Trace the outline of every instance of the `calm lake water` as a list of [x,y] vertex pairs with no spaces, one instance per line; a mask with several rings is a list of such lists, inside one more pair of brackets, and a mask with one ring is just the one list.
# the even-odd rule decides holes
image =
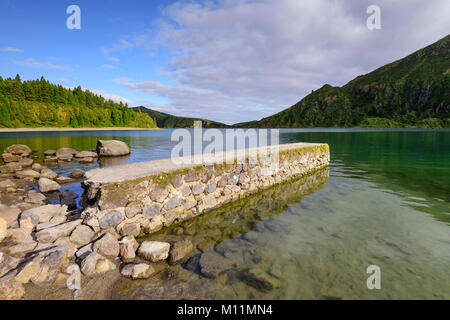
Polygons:
[[[156,280],[132,281],[124,278],[118,281],[113,293],[113,298],[242,299],[450,299],[450,144],[450,130],[367,130],[345,129],[288,129],[280,131],[280,142],[325,142],[330,144],[331,158],[330,168],[291,183],[272,188],[262,193],[197,218],[191,222],[197,232],[185,237],[192,240],[197,247],[198,256],[202,251],[215,251],[236,264],[236,269],[215,279],[204,278],[190,265],[173,266],[170,275],[160,274]],[[71,147],[82,150],[95,149],[97,139],[119,139],[128,143],[132,150],[131,157],[84,166],[77,163],[49,166],[60,174],[67,175],[76,167],[86,170],[97,167],[170,157],[172,145],[170,141],[171,130],[123,131],[0,134],[0,148],[15,143],[24,143],[36,150],[56,149],[60,147]],[[370,264],[381,268],[381,290],[368,290],[366,284],[369,275],[365,271]],[[274,288],[263,290],[248,280],[248,269],[265,276]],[[172,228],[153,237],[162,239],[172,237]],[[80,193],[79,183],[63,187]]]

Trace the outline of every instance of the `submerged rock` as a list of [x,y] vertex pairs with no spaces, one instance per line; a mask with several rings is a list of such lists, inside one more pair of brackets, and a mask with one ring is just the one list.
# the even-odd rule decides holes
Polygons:
[[77,207],[77,203],[76,198],[77,200],[78,196],[76,193],[66,190],[59,194],[60,203],[61,205],[65,205],[67,206],[69,210],[75,210]]
[[211,278],[215,278],[221,274],[232,269],[236,267],[236,264],[230,260],[225,258],[218,254],[214,252],[208,252],[203,253],[200,258],[199,265],[200,263],[201,273],[207,277]]
[[243,275],[243,281],[250,286],[254,287],[255,289],[265,291],[269,291],[273,289],[281,287],[281,283],[276,279],[270,276],[263,271],[253,268],[252,268],[245,271]]
[[106,157],[124,156],[130,154],[130,149],[126,143],[121,141],[113,140],[100,140],[97,142],[97,146],[96,150],[99,156]]

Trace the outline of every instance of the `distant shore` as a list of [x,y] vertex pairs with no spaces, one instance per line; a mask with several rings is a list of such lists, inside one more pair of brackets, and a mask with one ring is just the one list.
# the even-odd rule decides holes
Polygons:
[[101,128],[0,128],[0,133],[21,132],[48,132],[71,131],[116,131],[135,130],[133,131],[142,130],[158,130],[161,128],[142,128],[122,127],[105,127]]

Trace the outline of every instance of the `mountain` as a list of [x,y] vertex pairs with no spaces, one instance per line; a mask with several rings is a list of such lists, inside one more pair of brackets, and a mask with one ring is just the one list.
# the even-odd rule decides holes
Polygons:
[[203,119],[195,118],[191,118],[175,116],[165,113],[154,110],[142,106],[131,108],[137,112],[141,112],[147,114],[151,117],[156,120],[157,126],[160,128],[194,128],[194,121],[202,121],[202,128],[225,128],[229,127],[228,125],[221,123]]
[[370,73],[359,76],[342,87],[334,87],[327,84],[313,92],[291,107],[276,114],[256,121],[235,124],[234,127],[259,127],[264,128],[275,127],[279,128],[314,127],[450,127],[450,35],[447,36],[433,44],[415,52],[404,58],[384,66]]
[[80,87],[73,89],[68,89],[61,86],[52,84],[42,77],[38,80],[22,82],[18,74],[14,79],[0,79],[0,127],[13,128],[36,127],[121,127],[156,128],[156,121],[146,114],[132,111],[126,104],[113,102]]

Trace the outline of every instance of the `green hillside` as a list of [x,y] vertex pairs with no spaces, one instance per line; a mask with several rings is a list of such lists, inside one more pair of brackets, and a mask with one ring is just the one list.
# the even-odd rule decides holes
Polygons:
[[175,116],[140,106],[141,107],[134,107],[133,110],[137,112],[140,112],[148,114],[151,117],[156,120],[157,126],[160,128],[193,128],[194,124],[194,121],[202,121],[203,128],[224,128],[229,127],[228,125],[221,123],[203,119],[195,118],[191,118]]
[[108,100],[87,90],[83,90],[79,87],[72,90],[50,83],[42,77],[40,80],[26,81],[22,82],[18,74],[15,79],[0,79],[0,127],[7,128],[46,127],[121,127],[156,128],[156,121],[145,113],[135,112],[126,105]]
[[382,67],[368,74],[359,76],[342,87],[335,87],[326,85],[310,94],[293,106],[272,116],[260,120],[236,124],[235,127],[285,127],[289,128],[302,127],[420,127],[431,128],[450,127],[450,34],[439,41],[404,58]]

